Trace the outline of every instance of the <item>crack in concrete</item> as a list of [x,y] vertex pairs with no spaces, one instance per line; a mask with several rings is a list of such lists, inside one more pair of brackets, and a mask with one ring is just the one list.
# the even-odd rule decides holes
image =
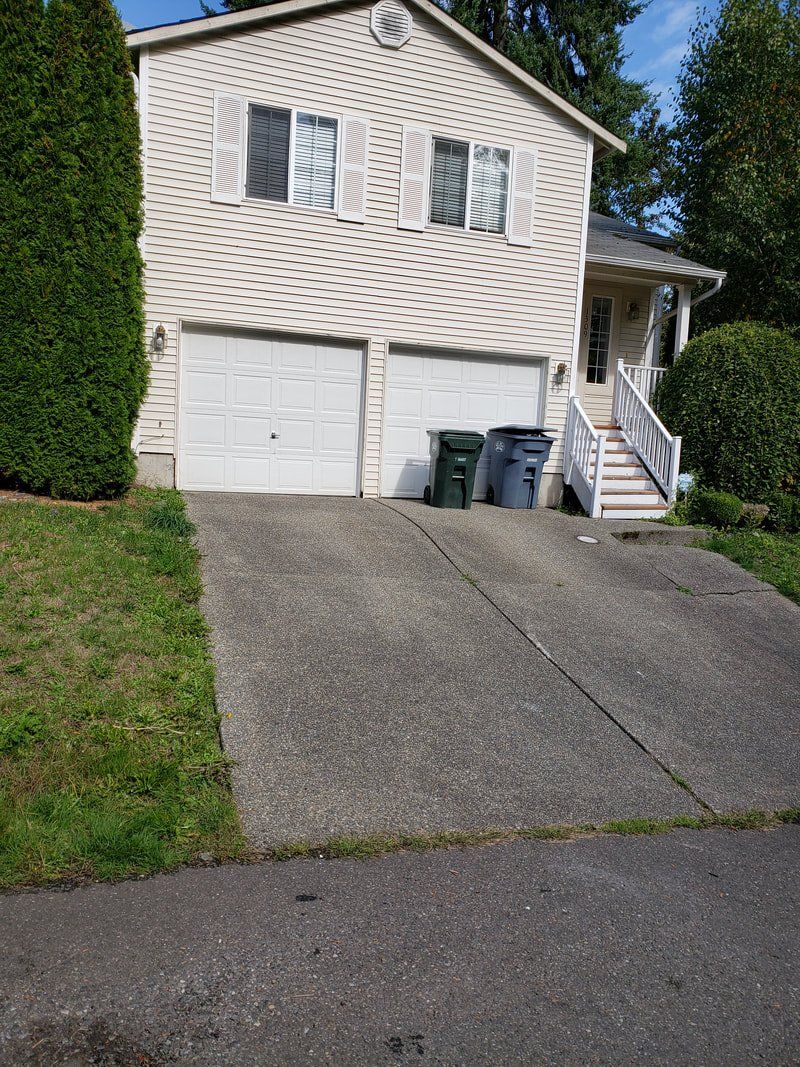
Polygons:
[[[702,810],[715,815],[720,814],[694,790],[685,780],[672,770],[608,709],[599,701],[543,646],[533,634],[529,634],[510,616],[505,612],[481,586],[476,578],[468,582],[486,601],[501,616],[541,655],[558,670],[561,675],[583,695],[615,726],[659,767],[670,779],[675,786],[687,793]],[[433,535],[410,516],[381,499],[381,505],[409,522],[423,534],[446,559],[461,577],[463,572],[455,561],[439,543]]]

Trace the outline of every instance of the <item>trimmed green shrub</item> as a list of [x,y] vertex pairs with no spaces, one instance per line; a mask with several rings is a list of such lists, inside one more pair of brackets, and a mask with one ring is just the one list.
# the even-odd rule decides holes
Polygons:
[[777,493],[769,500],[769,513],[765,524],[770,528],[782,533],[800,533],[800,496],[788,493]]
[[688,497],[688,509],[691,522],[709,525],[720,528],[725,528],[736,525],[739,521],[742,514],[743,504],[741,500],[733,494],[712,490],[697,490]]
[[669,431],[683,438],[682,467],[697,473],[702,486],[734,493],[753,502],[767,502],[784,481],[796,476],[800,470],[800,343],[786,332],[756,323],[740,322],[718,327],[691,340],[662,380],[654,402]]
[[[4,221],[0,310],[0,477],[33,491],[80,499],[114,496],[127,489],[135,471],[130,439],[148,377],[143,332],[141,261],[137,241],[141,225],[141,183],[138,120],[129,58],[121,23],[109,0],[49,0],[43,18],[31,18],[33,0],[11,0],[10,27],[19,19],[19,31],[3,37],[4,67],[13,68],[25,108],[5,81],[0,108],[4,166],[18,179],[19,195],[11,201],[11,216]],[[27,123],[25,139],[4,139],[15,106]],[[32,56],[32,74],[19,73]],[[8,213],[3,182],[3,214]]]

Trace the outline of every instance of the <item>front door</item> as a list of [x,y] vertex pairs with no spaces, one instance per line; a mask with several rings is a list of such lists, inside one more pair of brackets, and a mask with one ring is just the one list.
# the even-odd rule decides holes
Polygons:
[[616,355],[618,348],[619,314],[621,303],[621,293],[618,289],[603,287],[592,287],[585,290],[579,361],[579,394],[587,414],[595,425],[611,423]]

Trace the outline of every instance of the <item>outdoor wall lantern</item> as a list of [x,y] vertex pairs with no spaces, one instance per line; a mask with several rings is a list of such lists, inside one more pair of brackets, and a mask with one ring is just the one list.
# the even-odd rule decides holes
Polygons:
[[153,339],[152,343],[154,352],[159,353],[163,353],[165,349],[167,331],[163,323],[159,323],[155,328],[153,332]]
[[563,361],[556,366],[555,371],[555,380],[557,384],[562,384],[564,380],[567,369],[567,366]]
[[638,320],[639,316],[639,305],[635,302],[630,302],[627,307],[627,316],[630,321],[634,321]]

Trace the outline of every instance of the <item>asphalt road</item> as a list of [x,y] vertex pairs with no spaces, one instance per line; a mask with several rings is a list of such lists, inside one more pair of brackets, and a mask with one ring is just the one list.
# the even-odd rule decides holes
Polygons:
[[793,1064],[800,1058],[797,932],[799,827],[766,832],[682,831],[655,837],[601,837],[571,842],[526,842],[363,861],[317,860],[188,870],[139,882],[0,897],[0,1062],[4,1064],[204,1065],[387,1064]]

